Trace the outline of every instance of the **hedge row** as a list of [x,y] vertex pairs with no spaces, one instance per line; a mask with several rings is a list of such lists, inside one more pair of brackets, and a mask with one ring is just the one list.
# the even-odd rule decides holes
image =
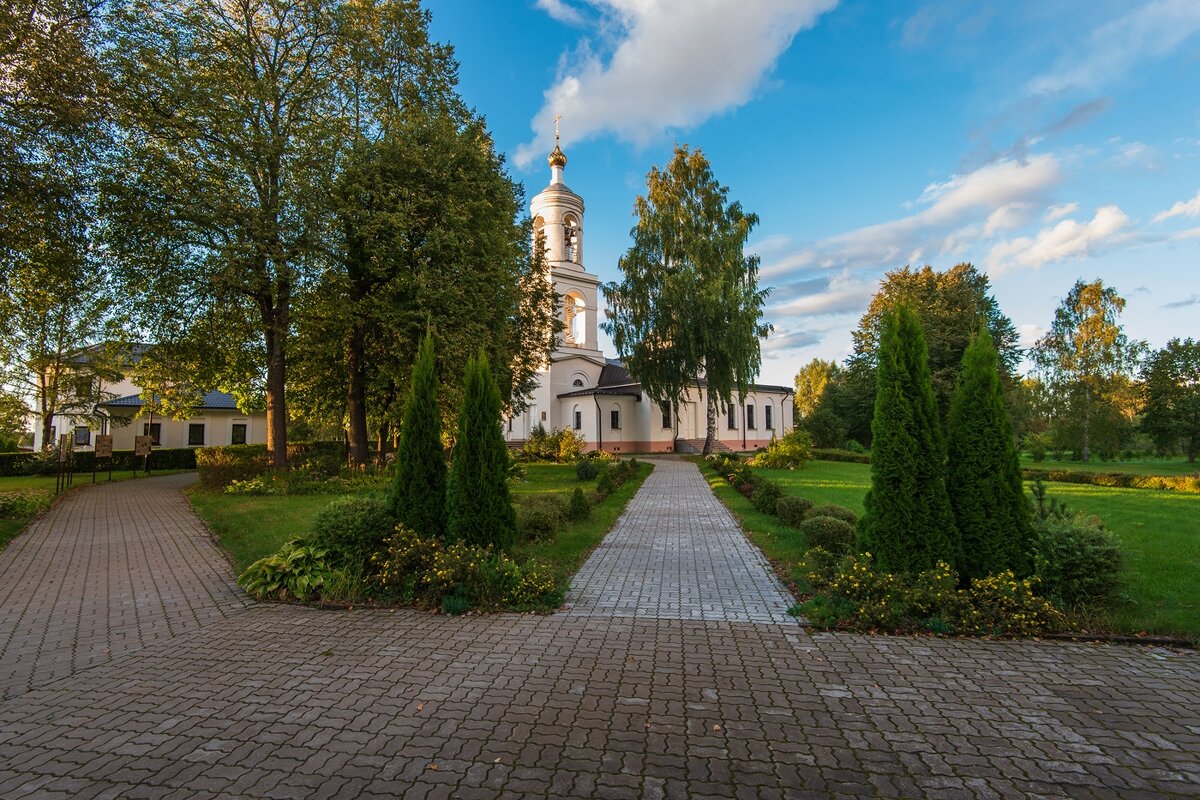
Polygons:
[[[0,476],[5,477],[42,474],[52,475],[56,473],[58,466],[53,454],[27,453],[0,453]],[[151,470],[195,469],[196,465],[196,448],[156,448],[150,459]],[[144,458],[135,455],[133,450],[114,450],[110,468],[115,471],[130,471],[143,468]],[[110,467],[109,459],[102,459],[97,463],[93,451],[76,451],[73,456],[75,473],[91,472],[94,464],[98,470],[107,471]]]
[[[225,487],[235,480],[244,481],[264,473],[269,467],[268,451],[265,444],[252,444],[202,448],[196,451],[195,465],[199,472],[202,485],[208,489],[217,490]],[[336,473],[345,462],[345,452],[343,442],[291,442],[287,448],[289,467],[294,470],[306,470],[326,476]]]
[[1200,493],[1200,475],[1163,476],[1159,475],[1141,475],[1113,472],[1088,472],[1084,471],[1025,468],[1021,471],[1025,480],[1040,480],[1044,482],[1055,482],[1093,485],[1102,487],[1165,490],[1189,493]]
[[812,448],[812,455],[814,459],[827,461],[857,463],[866,464],[870,464],[870,455],[867,453],[858,453],[848,450],[828,448]]

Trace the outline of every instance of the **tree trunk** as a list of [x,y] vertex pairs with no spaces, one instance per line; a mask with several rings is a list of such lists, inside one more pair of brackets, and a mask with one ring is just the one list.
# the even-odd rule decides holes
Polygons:
[[717,434],[717,417],[718,409],[716,396],[709,387],[706,391],[706,435],[702,453],[707,456],[712,450]]
[[369,456],[365,399],[365,382],[362,359],[363,354],[362,331],[361,324],[352,324],[347,336],[345,350],[347,377],[347,410],[349,426],[348,438],[349,448],[349,462],[351,467],[366,465]]
[[390,435],[390,423],[386,420],[381,423],[378,431],[377,450],[377,456],[380,464],[385,463],[388,446],[388,442]]
[[1090,460],[1090,425],[1091,395],[1090,388],[1085,385],[1084,394],[1083,414],[1082,425],[1082,461],[1087,464]]
[[286,322],[286,311],[272,308],[265,312],[265,340],[267,352],[266,408],[267,424],[267,445],[271,468],[282,471],[287,469],[287,417],[285,400],[286,354],[285,346],[287,329]]

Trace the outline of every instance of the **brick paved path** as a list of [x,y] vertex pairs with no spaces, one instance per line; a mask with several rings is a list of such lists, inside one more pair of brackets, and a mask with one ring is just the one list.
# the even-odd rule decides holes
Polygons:
[[0,692],[4,697],[88,667],[159,640],[184,633],[243,608],[249,601],[234,584],[228,564],[177,490],[196,479],[193,473],[82,488],[61,502],[0,553]]
[[681,460],[657,460],[653,471],[615,526],[573,580],[565,613],[572,616],[605,616],[740,622],[772,622],[796,625],[796,620],[785,613],[794,601],[775,576],[762,554],[747,541],[728,510],[714,495],[695,465]]
[[[809,634],[794,625],[605,616],[507,615],[450,618],[411,611],[322,611],[294,606],[254,605],[239,611],[227,571],[216,583],[157,575],[154,582],[191,593],[183,631],[0,701],[0,798],[260,798],[879,797],[1200,797],[1200,655],[1189,651],[1069,644]],[[81,523],[73,542],[56,546],[94,565],[86,582],[97,589],[101,571],[135,572],[119,557],[83,558],[90,541],[102,552],[155,547],[140,532],[151,482],[80,492],[55,512],[69,524],[72,504],[99,503],[87,492],[112,493],[105,535],[95,536]],[[54,604],[43,629],[54,630],[88,605],[112,606],[102,591],[86,602]],[[211,557],[208,546],[178,545],[170,568],[186,574]],[[12,545],[26,549],[65,535],[43,524]],[[10,648],[0,653],[0,676],[23,668],[24,651]]]

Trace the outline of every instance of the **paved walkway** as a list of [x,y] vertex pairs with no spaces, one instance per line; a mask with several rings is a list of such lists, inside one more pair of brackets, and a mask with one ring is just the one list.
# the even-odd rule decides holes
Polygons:
[[250,601],[236,586],[227,563],[178,490],[196,479],[193,473],[124,481],[107,486],[82,488],[39,519],[0,554],[0,695],[9,695],[95,665],[163,639],[181,635],[245,607]]
[[[52,516],[77,528],[70,535],[43,521],[0,556],[0,582],[19,574],[27,593],[6,591],[4,603],[46,608],[28,631],[70,631],[77,616],[126,619],[106,589],[136,582],[153,599],[138,625],[148,644],[136,651],[132,634],[109,657],[70,663],[74,673],[49,681],[28,680],[0,705],[0,798],[383,798],[984,797],[1125,798],[1200,797],[1200,656],[1196,652],[1075,644],[809,634],[796,625],[562,614],[447,618],[409,610],[325,611],[282,605],[242,605],[228,572],[211,574],[213,551],[190,517],[148,509],[178,508],[165,480],[82,491],[58,506]],[[0,651],[0,675],[30,672],[25,661],[63,650],[48,642]],[[151,589],[132,564],[152,561],[185,577],[153,576]],[[104,510],[103,522],[85,525],[87,507]],[[70,602],[28,598],[43,585],[47,597],[81,597]],[[5,617],[5,636],[24,628]],[[32,559],[41,550],[72,557]]]
[[795,602],[778,580],[761,553],[749,543],[726,507],[716,498],[695,465],[685,460],[654,460],[655,468],[611,531],[574,578],[567,600],[567,615],[797,624],[786,612]]

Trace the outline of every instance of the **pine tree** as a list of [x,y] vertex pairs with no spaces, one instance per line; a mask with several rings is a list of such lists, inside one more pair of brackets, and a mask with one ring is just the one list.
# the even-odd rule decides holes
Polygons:
[[964,581],[1009,569],[1022,575],[1030,572],[1029,554],[1031,523],[1011,428],[1005,408],[999,373],[999,357],[992,338],[986,327],[982,329],[965,352],[960,382],[951,406],[948,427],[948,455],[946,485],[962,544],[962,557],[958,566]]
[[939,559],[953,565],[957,561],[958,536],[945,486],[945,449],[928,367],[926,345],[919,321],[910,307],[902,306],[887,316],[879,346],[871,464],[872,486],[865,499],[866,510],[858,529],[858,549],[872,553],[878,566],[885,571],[910,574],[934,567]]
[[404,410],[401,434],[397,449],[396,477],[388,499],[392,514],[409,529],[423,536],[443,536],[445,532],[447,470],[443,451],[434,348],[431,329],[427,329],[412,370],[410,390]]
[[508,485],[508,455],[501,428],[501,398],[490,370],[486,354],[481,350],[467,362],[456,444],[453,455],[446,497],[447,539],[504,550],[511,546],[516,536],[516,519]]

